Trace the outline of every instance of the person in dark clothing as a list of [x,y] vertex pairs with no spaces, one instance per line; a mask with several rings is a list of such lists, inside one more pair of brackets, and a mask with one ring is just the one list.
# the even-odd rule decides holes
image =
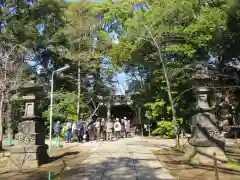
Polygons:
[[60,140],[61,126],[60,121],[57,121],[56,126],[55,124],[55,128],[56,142],[57,146],[60,146]]
[[70,121],[68,120],[66,124],[66,143],[70,143],[71,139],[72,125]]
[[94,129],[95,131],[94,123],[90,123],[92,124],[89,124],[88,129],[89,141],[93,142],[95,139],[95,134]]
[[77,120],[76,123],[76,132],[77,130],[76,134],[78,138],[78,142],[81,142],[83,139],[84,132],[84,128],[82,120]]
[[89,140],[89,133],[87,129],[87,127],[85,133],[85,138],[86,142],[89,142],[90,138]]
[[101,135],[104,141],[105,139],[106,141],[106,122],[104,118],[102,118],[101,121],[101,130],[100,128]]
[[60,135],[61,127],[60,121],[57,121],[56,125],[55,126],[55,135],[58,137]]

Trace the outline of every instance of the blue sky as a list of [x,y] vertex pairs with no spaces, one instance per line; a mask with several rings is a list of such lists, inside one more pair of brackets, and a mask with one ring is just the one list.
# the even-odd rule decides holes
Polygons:
[[[124,94],[126,89],[127,89],[127,85],[126,82],[128,78],[129,80],[129,78],[126,74],[122,72],[123,73],[119,73],[115,78],[114,76],[114,81],[115,79],[118,83],[115,86],[117,90],[117,94]],[[81,0],[64,0],[70,2],[76,2]],[[93,0],[91,1],[98,2],[102,2],[105,0]]]

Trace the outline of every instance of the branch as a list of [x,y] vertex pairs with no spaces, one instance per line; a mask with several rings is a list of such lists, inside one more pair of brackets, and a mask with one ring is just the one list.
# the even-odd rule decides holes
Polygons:
[[96,113],[100,106],[100,102],[97,107],[95,109],[91,114],[89,118],[89,119],[93,117],[92,116]]
[[5,18],[11,14],[13,11],[14,13],[15,8],[14,8],[6,14],[2,17],[1,17],[0,21],[3,21],[4,19]]
[[171,93],[171,88],[168,75],[167,71],[167,67],[166,69],[165,65],[160,48],[154,37],[152,33],[146,25],[144,25],[145,28],[149,34],[153,42],[157,49],[158,55],[161,62],[164,73],[165,80],[167,85],[169,101],[171,106],[173,120],[174,128],[174,132],[177,138],[176,140],[177,140],[176,146],[178,147],[179,145],[178,132],[176,116],[176,111],[174,107],[174,104]]
[[177,97],[178,98],[184,94],[185,93],[193,89],[195,89],[195,87],[194,87],[187,89],[182,92],[177,96],[173,99],[173,102],[174,104],[176,99],[177,101]]
[[96,106],[92,98],[91,99],[91,100],[94,106],[95,109],[96,107]]
[[[226,89],[235,88],[239,88],[240,90],[240,86],[236,85],[237,86],[211,86],[206,88],[215,89],[224,89],[222,88]],[[173,101],[174,103],[177,99],[178,98],[184,94],[185,93],[191,90],[196,88],[197,87],[194,87],[187,89],[182,92],[177,96],[173,99]]]

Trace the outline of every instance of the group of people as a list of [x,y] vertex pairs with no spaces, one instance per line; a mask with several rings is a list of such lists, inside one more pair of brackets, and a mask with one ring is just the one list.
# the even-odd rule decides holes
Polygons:
[[125,117],[122,119],[117,118],[114,120],[110,119],[107,121],[103,118],[97,118],[95,122],[90,123],[88,127],[88,132],[90,142],[95,140],[100,141],[100,139],[107,140],[111,141],[113,139],[113,135],[115,135],[115,138],[118,139],[121,137],[128,137],[128,136],[130,132],[130,120],[126,120],[128,119]]
[[[80,142],[83,140],[84,132],[85,134],[84,128],[84,124],[82,120],[78,120],[73,123],[73,125],[69,120],[66,124],[66,127],[65,125],[63,132],[64,130],[65,135],[66,143],[70,143],[71,140],[73,136],[77,137],[79,143]],[[60,137],[61,127],[60,121],[58,121],[55,126],[55,134],[58,139]]]
[[[77,137],[78,142],[82,142],[83,140],[90,141],[92,142],[96,140],[96,141],[105,140],[112,141],[115,134],[115,138],[118,139],[122,137],[128,137],[130,132],[130,120],[129,120],[125,117],[122,119],[117,118],[113,119],[105,120],[105,118],[95,117],[97,118],[93,119],[92,120],[87,126],[82,120],[78,120],[72,123],[69,121],[67,122],[65,127],[64,128],[66,143],[70,143],[72,138],[73,137]],[[55,133],[58,138],[60,134],[61,128],[60,122],[58,121],[55,126]]]

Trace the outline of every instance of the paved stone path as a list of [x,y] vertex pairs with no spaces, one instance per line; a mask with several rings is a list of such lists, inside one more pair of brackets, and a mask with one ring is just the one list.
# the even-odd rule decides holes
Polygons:
[[81,168],[77,168],[71,167],[72,168],[64,173],[65,179],[78,180],[80,179],[83,180],[170,180],[174,179],[162,165],[155,157],[150,149],[154,148],[149,142],[138,137],[133,138],[125,139],[121,139],[117,141],[111,142],[89,143],[81,144],[80,147],[92,152],[90,156],[83,162]]

